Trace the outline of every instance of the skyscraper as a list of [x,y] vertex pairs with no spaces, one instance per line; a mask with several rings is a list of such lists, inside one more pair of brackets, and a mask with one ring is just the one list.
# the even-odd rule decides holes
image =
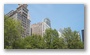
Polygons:
[[84,30],[82,30],[82,42],[84,42]]
[[8,13],[6,15],[20,21],[21,23],[21,25],[24,30],[25,31],[21,31],[22,35],[22,37],[26,37],[26,36],[30,35],[30,22],[29,13],[27,7],[29,5],[25,4],[18,4],[18,8],[14,11],[15,10],[12,10]]

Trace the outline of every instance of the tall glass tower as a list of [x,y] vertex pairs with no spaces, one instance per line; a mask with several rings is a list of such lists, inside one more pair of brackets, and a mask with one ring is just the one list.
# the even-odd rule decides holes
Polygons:
[[45,18],[44,21],[47,25],[51,27],[51,23],[49,19],[47,18]]

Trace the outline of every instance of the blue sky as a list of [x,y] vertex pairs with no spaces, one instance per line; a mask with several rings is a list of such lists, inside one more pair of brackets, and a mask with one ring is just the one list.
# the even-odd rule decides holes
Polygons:
[[[54,29],[60,30],[58,29],[63,28],[71,27],[72,30],[75,30],[80,32],[81,35],[81,30],[84,29],[84,5],[82,4],[28,4],[28,8],[30,16],[31,22],[31,24],[37,23],[43,21],[44,18],[49,18],[51,22],[51,27]],[[17,10],[15,9],[19,6],[16,4],[5,4],[4,7],[4,14],[8,13],[10,10]]]

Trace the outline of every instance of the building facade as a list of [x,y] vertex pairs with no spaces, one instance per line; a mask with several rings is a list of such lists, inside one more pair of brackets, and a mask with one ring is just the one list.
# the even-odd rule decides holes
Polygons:
[[39,23],[31,25],[31,36],[33,34],[38,35],[42,35],[42,22]]
[[18,8],[14,11],[15,10],[12,10],[8,13],[6,15],[13,18],[14,19],[19,20],[21,23],[21,25],[24,30],[22,32],[21,30],[22,36],[22,37],[26,37],[26,36],[30,35],[30,24],[29,11],[28,13],[29,9],[28,11],[27,6],[29,5],[25,4],[18,4]]
[[50,20],[47,18],[45,18],[44,21],[36,24],[32,24],[31,27],[31,34],[39,35],[43,36],[45,32],[45,31],[47,28],[51,28]]

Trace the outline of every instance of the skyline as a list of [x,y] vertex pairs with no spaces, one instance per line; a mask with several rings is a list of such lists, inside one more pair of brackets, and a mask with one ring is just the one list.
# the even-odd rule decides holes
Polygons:
[[[71,27],[72,30],[80,31],[79,32],[81,36],[81,30],[84,29],[84,5],[82,4],[28,4],[28,8],[31,20],[30,18],[31,22],[31,24],[32,24],[40,22],[45,18],[49,18],[51,21],[51,27],[54,29],[59,30],[60,28],[64,28]],[[16,4],[5,4],[4,7],[4,12],[5,14],[12,10],[17,10],[15,9],[19,6]]]

